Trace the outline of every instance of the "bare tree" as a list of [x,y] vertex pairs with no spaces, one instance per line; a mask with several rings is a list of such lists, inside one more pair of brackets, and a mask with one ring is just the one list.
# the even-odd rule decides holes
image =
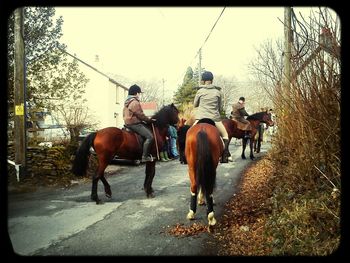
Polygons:
[[92,123],[91,121],[92,119],[89,113],[89,109],[83,104],[79,104],[70,102],[65,102],[67,103],[63,103],[56,105],[56,109],[60,114],[60,116],[63,120],[66,126],[70,133],[70,144],[74,145],[78,145],[78,139],[81,131],[85,128],[91,128],[95,127],[97,123]]
[[223,110],[226,116],[230,114],[231,110],[231,107],[238,93],[238,89],[236,83],[237,83],[237,79],[233,76],[229,77],[225,77],[221,75],[219,75],[214,77],[214,85],[220,87],[223,95],[223,98],[222,102],[223,106]]

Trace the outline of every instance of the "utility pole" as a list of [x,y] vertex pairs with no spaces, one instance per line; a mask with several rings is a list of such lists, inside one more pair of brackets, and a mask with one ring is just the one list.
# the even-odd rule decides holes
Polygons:
[[284,34],[285,38],[284,47],[284,63],[283,86],[286,93],[284,94],[289,95],[290,90],[291,78],[291,49],[292,45],[291,18],[291,7],[285,7],[284,10]]
[[201,47],[198,52],[199,52],[199,56],[198,67],[198,85],[202,84],[201,83],[201,64],[202,54]]
[[163,83],[162,90],[162,106],[164,106],[164,79],[162,79],[162,85]]
[[14,101],[15,117],[14,130],[15,142],[14,140],[15,148],[15,165],[17,173],[17,180],[19,180],[19,176],[25,175],[26,161],[26,138],[25,121],[26,117],[25,94],[25,58],[24,45],[23,32],[24,34],[23,25],[23,8],[17,8],[14,12]]

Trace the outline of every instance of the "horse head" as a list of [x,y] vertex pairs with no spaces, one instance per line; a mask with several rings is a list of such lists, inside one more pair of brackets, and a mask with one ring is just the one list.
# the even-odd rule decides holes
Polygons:
[[179,111],[173,103],[172,104],[162,107],[152,118],[156,119],[156,125],[160,127],[164,127],[170,124],[170,125],[174,125],[178,123],[179,121],[179,116],[178,118]]
[[268,126],[272,126],[274,125],[274,121],[272,119],[272,114],[269,112],[267,110],[263,116],[263,122],[267,124]]
[[271,118],[271,113],[268,113],[267,111],[263,111],[251,115],[247,117],[247,120],[257,120],[261,122],[265,123],[269,126],[273,126],[274,124],[274,123]]

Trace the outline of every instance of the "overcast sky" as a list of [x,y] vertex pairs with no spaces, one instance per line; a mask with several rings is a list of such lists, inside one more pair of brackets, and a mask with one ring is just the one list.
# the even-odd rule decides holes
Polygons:
[[[114,7],[103,8],[99,7],[56,7],[56,16],[63,16],[63,36],[60,42],[67,44],[67,51],[75,54],[84,61],[93,63],[95,55],[99,55],[102,71],[123,76],[136,83],[143,80],[165,81],[166,90],[176,90],[182,82],[183,76],[188,66],[195,68],[198,62],[197,52],[204,42],[218,17],[222,11],[224,7],[144,7],[140,8]],[[227,7],[204,46],[202,50],[202,67],[212,71],[214,75],[235,76],[240,81],[245,81],[247,77],[247,65],[256,55],[255,49],[268,39],[274,40],[283,37],[283,25],[284,7],[269,8],[265,7],[256,8],[248,7]]]

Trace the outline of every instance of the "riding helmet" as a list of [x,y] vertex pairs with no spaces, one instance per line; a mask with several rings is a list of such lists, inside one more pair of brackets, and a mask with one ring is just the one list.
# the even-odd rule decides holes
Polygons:
[[239,100],[245,101],[245,98],[244,97],[240,97]]
[[133,85],[129,88],[128,95],[137,95],[135,94],[140,93],[142,92],[140,87],[137,85],[135,84]]
[[209,71],[205,71],[202,75],[201,77],[202,81],[212,81],[213,79],[213,74]]

